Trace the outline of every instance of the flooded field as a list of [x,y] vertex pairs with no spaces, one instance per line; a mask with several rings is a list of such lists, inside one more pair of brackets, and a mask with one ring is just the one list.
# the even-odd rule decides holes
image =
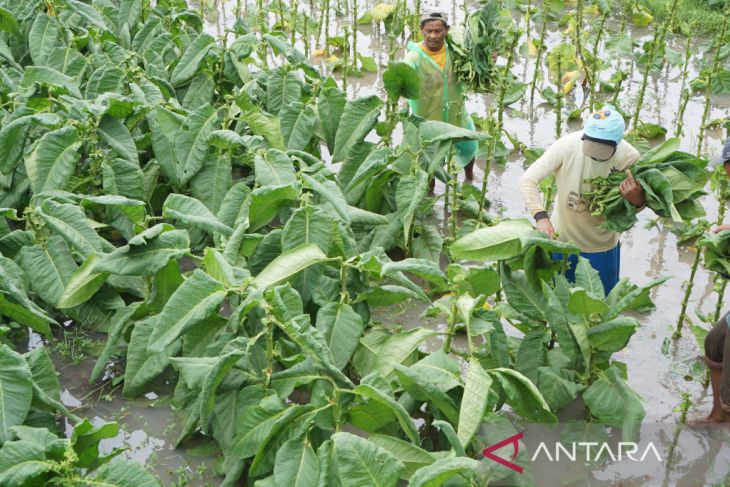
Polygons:
[[[660,425],[666,429],[657,434],[665,444],[678,443],[681,451],[671,463],[677,466],[664,476],[664,485],[696,485],[682,478],[698,469],[707,475],[707,483],[720,485],[730,473],[730,448],[723,446],[712,449],[699,438],[686,431],[677,440],[666,436],[667,426],[678,423],[684,393],[691,397],[689,420],[709,413],[712,397],[704,385],[705,373],[701,350],[688,327],[679,341],[672,341],[684,292],[683,283],[688,277],[696,249],[677,245],[677,237],[661,224],[654,224],[655,215],[647,209],[639,215],[639,224],[621,236],[622,274],[640,285],[662,276],[672,278],[651,293],[657,309],[647,314],[636,315],[642,325],[625,349],[615,357],[627,365],[629,383],[643,398],[646,411],[645,423]],[[176,449],[174,445],[182,423],[181,416],[169,407],[171,392],[134,401],[122,400],[119,389],[112,385],[96,390],[88,385],[88,375],[95,357],[86,356],[74,363],[68,355],[54,355],[60,375],[63,402],[91,418],[120,421],[123,431],[117,439],[105,441],[105,448],[127,447],[125,456],[150,466],[166,485],[218,485],[222,479],[215,472],[220,459],[210,455],[216,448],[202,439],[186,443]],[[504,129],[527,148],[546,148],[555,138],[556,112],[536,90],[534,101],[527,94],[504,112]],[[668,136],[674,135],[681,91],[681,66],[668,66],[650,76],[641,119],[668,128]],[[525,158],[519,151],[512,151],[505,165],[490,166],[488,174],[488,196],[493,214],[506,218],[527,216],[516,185],[524,170]],[[378,72],[347,78],[348,97],[372,94],[385,95],[380,77],[389,60],[385,36],[366,25],[358,29],[358,50],[377,61]],[[708,128],[702,148],[696,145],[705,102],[702,92],[691,95],[685,111],[681,148],[689,152],[699,152],[709,159],[719,153],[722,141],[727,135],[722,128]],[[697,317],[696,310],[706,315],[714,313],[717,297],[712,276],[700,267],[689,304],[689,319],[708,329]],[[409,327],[416,325],[445,330],[446,324],[436,319],[421,319],[422,307],[400,306],[385,313],[375,313],[375,318],[387,324]],[[209,19],[206,29],[210,34],[221,35],[233,24],[238,1],[207,2],[205,9]],[[630,70],[632,77],[625,81],[620,101],[622,108],[630,113],[642,78],[638,68]],[[521,80],[530,82],[535,69],[535,57],[517,55],[512,72]],[[730,96],[712,98],[709,120],[730,117]],[[463,17],[463,4],[446,1],[423,1],[420,8],[439,7],[448,11],[458,23]],[[494,97],[470,95],[467,106],[472,113],[485,117]],[[548,48],[562,42],[564,26],[549,24],[546,40]],[[711,193],[702,200],[709,221],[715,221],[719,205]],[[695,78],[703,66],[703,53],[691,59],[688,80]],[[583,105],[585,95],[579,85],[565,97],[567,102]],[[666,45],[680,53],[684,50],[684,37],[669,35]],[[640,43],[652,34],[648,29],[629,26],[633,39]],[[635,483],[628,482],[621,485],[647,485],[642,479],[658,477],[652,473],[636,472]],[[476,184],[480,185],[484,175],[484,160],[477,160]],[[325,72],[332,67],[322,56],[310,59]],[[336,33],[347,23],[345,19],[334,17],[330,29]],[[443,203],[439,200],[433,220],[443,224]],[[564,124],[563,133],[580,129],[580,120]],[[611,486],[612,471],[608,471],[596,476]],[[513,10],[514,21],[524,27],[524,18],[518,10]],[[541,24],[532,23],[530,37],[537,38]],[[605,26],[608,31],[618,29],[618,22],[610,19]],[[617,66],[634,60],[608,59]],[[707,39],[695,39],[697,53]],[[424,347],[437,348],[441,342],[436,339]],[[444,194],[443,184],[437,182],[436,194]],[[361,2],[360,10],[365,11],[373,3]],[[107,371],[110,377],[119,372],[112,367]],[[602,75],[606,78],[613,70],[609,67]],[[162,383],[159,390],[171,387]]]

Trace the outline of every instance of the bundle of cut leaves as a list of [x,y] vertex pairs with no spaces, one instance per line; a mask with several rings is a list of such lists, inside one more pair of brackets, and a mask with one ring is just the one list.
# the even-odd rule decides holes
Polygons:
[[707,234],[698,240],[697,244],[704,247],[704,266],[711,271],[720,273],[726,276],[730,275],[730,230],[726,230],[715,234]]
[[489,92],[493,90],[500,73],[492,54],[499,52],[503,43],[504,31],[499,25],[500,17],[500,10],[496,0],[487,0],[479,10],[470,14],[462,28],[453,28],[447,40],[451,51],[452,66],[456,75],[469,91],[478,92]]
[[[704,209],[698,202],[699,197],[705,194],[703,189],[710,175],[705,169],[706,161],[688,153],[676,150],[679,144],[678,139],[671,139],[660,146],[647,153],[631,169],[632,174],[644,189],[646,206],[652,209],[658,216],[670,218],[676,222],[688,221],[705,215]],[[624,172],[615,172],[606,177],[598,177],[587,180],[593,187],[593,191],[584,194],[590,211],[595,216],[601,215],[606,218],[601,227],[620,232],[630,229],[637,221],[636,208],[620,194],[619,186],[626,176]]]

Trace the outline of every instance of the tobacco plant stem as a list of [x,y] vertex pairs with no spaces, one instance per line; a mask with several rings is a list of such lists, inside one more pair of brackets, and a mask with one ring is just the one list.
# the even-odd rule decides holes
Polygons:
[[677,116],[677,123],[675,131],[675,136],[680,136],[683,128],[683,117],[689,98],[689,90],[686,86],[686,80],[688,75],[689,65],[689,61],[691,57],[691,43],[692,37],[688,34],[685,45],[685,54],[682,73],[681,84],[681,93],[680,104]]
[[273,373],[273,345],[274,323],[272,318],[266,316],[265,320],[265,324],[267,329],[267,353],[266,357],[267,361],[267,366],[265,382],[265,389],[268,389],[270,382],[271,377]]
[[668,10],[669,14],[659,28],[655,37],[652,42],[645,67],[644,67],[642,83],[639,90],[632,125],[632,130],[637,129],[639,118],[644,101],[644,97],[648,82],[649,74],[653,66],[658,45],[663,44],[666,33],[671,27],[674,21],[674,17],[676,12],[676,7],[678,0],[672,0],[672,3]]
[[679,317],[677,322],[676,329],[673,335],[674,340],[682,337],[682,329],[690,296],[692,291],[695,276],[702,254],[702,249],[698,246],[693,262],[689,279],[686,284],[685,292]]
[[547,16],[549,12],[549,2],[543,1],[543,14],[541,32],[538,46],[532,83],[531,82],[530,100],[531,106],[534,99],[534,94],[536,86],[538,80],[538,76],[541,71],[541,62],[547,28]]
[[[705,132],[705,125],[710,109],[710,97],[712,93],[712,80],[717,73],[720,66],[720,49],[723,47],[728,25],[728,15],[725,15],[720,33],[716,38],[716,50],[712,68],[708,74],[707,81],[705,105],[699,129],[698,139],[697,156],[701,155]],[[726,12],[730,15],[730,10]]]
[[450,238],[453,243],[456,239],[458,204],[458,171],[454,159],[454,149],[452,144],[449,154],[448,168],[449,180],[448,184],[451,188],[451,196],[449,212]]
[[560,139],[562,132],[562,106],[563,92],[562,81],[563,75],[561,59],[560,54],[557,57],[557,74],[558,78],[557,87],[556,129],[556,139]]
[[443,346],[443,350],[446,354],[450,352],[452,340],[455,333],[456,319],[458,311],[456,300],[456,296],[454,296],[450,314],[448,318],[449,320],[447,331],[447,335]]
[[584,0],[578,0],[576,6],[576,17],[575,40],[576,49],[578,57],[583,65],[586,77],[586,83],[590,88],[592,92],[593,89],[593,81],[590,67],[585,58],[582,46],[581,31],[583,20],[583,14]]
[[291,8],[292,15],[291,16],[291,38],[290,42],[293,47],[295,45],[296,37],[296,31],[298,11],[298,0],[293,0]]

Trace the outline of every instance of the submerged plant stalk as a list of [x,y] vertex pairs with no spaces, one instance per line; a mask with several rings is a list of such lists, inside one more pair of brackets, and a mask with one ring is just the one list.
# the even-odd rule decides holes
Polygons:
[[682,329],[686,314],[688,304],[691,294],[697,269],[701,259],[702,251],[701,247],[697,247],[695,257],[691,269],[691,273],[689,279],[686,283],[685,293],[683,299],[681,309],[673,337],[675,339],[682,337]]
[[[710,111],[712,88],[712,84],[719,71],[721,58],[720,51],[724,44],[728,23],[728,15],[725,14],[721,30],[716,38],[716,49],[712,67],[708,74],[706,88],[704,109],[700,124],[698,136],[697,157],[701,155],[704,139],[707,119]],[[730,9],[726,12],[730,15]]]
[[541,68],[541,62],[544,49],[547,27],[547,21],[549,10],[549,2],[543,1],[543,14],[541,32],[536,55],[535,68],[531,84],[530,97],[530,103],[533,104],[535,90]]

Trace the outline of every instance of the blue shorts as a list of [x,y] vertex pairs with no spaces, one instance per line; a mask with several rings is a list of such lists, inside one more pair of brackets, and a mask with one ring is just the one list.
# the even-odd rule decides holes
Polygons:
[[[610,292],[617,283],[619,279],[620,263],[620,243],[617,246],[610,250],[602,252],[581,252],[579,255],[589,260],[592,267],[598,271],[606,294]],[[567,279],[571,282],[575,282],[575,271],[578,261],[578,255],[569,255],[569,267],[566,273]],[[552,253],[552,260],[563,260],[564,253]]]

